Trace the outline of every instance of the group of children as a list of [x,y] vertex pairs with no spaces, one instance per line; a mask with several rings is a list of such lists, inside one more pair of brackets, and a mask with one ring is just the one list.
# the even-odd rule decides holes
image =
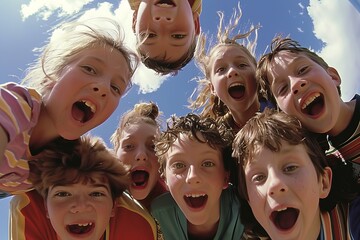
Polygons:
[[[93,28],[89,22],[74,22],[63,25],[61,38],[52,39],[44,49],[38,61],[31,67],[22,84],[8,83],[0,86],[0,156],[0,196],[13,195],[11,203],[10,238],[16,239],[280,239],[360,239],[358,206],[360,149],[359,144],[359,96],[348,102],[341,101],[340,92],[341,76],[321,58],[292,39],[278,37],[273,40],[270,52],[262,56],[258,62],[254,56],[258,27],[253,25],[248,32],[229,37],[240,21],[241,13],[235,11],[231,21],[225,28],[221,12],[216,45],[207,46],[207,36],[200,31],[201,0],[128,1],[134,11],[133,28],[138,44],[137,55],[124,47],[122,31],[117,23],[111,21],[113,30]],[[115,110],[120,100],[131,84],[131,78],[139,61],[161,74],[174,74],[188,63],[193,57],[204,76],[199,78],[197,93],[189,106],[194,112],[180,117],[172,116],[163,130],[158,106],[153,102],[136,104],[134,108],[125,113],[111,138],[113,149],[109,149],[100,138],[84,134],[106,120]],[[110,34],[115,28],[118,38]]]

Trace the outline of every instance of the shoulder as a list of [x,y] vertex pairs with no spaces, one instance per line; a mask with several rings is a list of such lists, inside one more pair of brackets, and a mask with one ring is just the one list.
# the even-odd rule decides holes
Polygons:
[[[111,236],[117,237],[113,239],[157,239],[158,235],[158,228],[156,223],[154,219],[147,210],[142,207],[140,203],[139,203],[126,192],[124,192],[115,202],[114,216],[110,220],[110,228]],[[138,230],[141,229],[141,231]]]
[[159,211],[165,210],[171,208],[172,208],[177,205],[170,192],[165,192],[167,193],[164,193],[154,199],[151,204],[151,212],[156,211],[154,212]]

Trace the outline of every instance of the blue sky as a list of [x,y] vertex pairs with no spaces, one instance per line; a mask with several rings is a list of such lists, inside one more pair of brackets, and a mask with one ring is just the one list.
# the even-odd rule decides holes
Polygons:
[[[239,1],[241,6],[243,15],[238,28],[241,31],[247,30],[251,24],[261,24],[256,54],[258,59],[264,53],[275,34],[289,35],[300,42],[304,46],[309,47],[317,52],[332,66],[338,70],[342,78],[342,98],[347,101],[356,93],[360,93],[360,57],[360,46],[357,41],[360,37],[360,5],[359,0],[321,0],[291,1],[275,0],[269,1],[253,0],[203,0],[203,10],[200,17],[201,30],[209,34],[216,34],[216,28],[219,19],[216,11],[224,11],[226,23]],[[11,81],[18,82],[23,76],[23,72],[36,56],[33,50],[44,45],[49,35],[49,31],[54,24],[74,14],[79,14],[84,18],[97,15],[115,17],[123,24],[128,45],[133,48],[134,37],[130,27],[132,14],[126,0],[114,1],[70,0],[15,0],[11,1],[0,1],[0,30],[1,34],[0,43],[0,83]],[[111,146],[108,139],[117,126],[121,114],[140,101],[155,101],[159,106],[165,119],[174,114],[183,115],[189,112],[188,106],[188,100],[196,85],[192,79],[202,74],[191,61],[177,76],[160,77],[141,65],[134,77],[134,86],[128,94],[122,99],[116,112],[102,125],[91,131],[91,134],[100,136]],[[0,200],[0,239],[7,239],[8,227],[6,223],[8,219],[8,209],[10,198]]]

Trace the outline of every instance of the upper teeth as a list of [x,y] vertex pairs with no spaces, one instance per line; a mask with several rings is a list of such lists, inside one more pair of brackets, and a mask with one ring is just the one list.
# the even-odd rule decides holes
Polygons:
[[286,208],[279,209],[277,210],[278,212],[286,210],[288,208],[284,207]]
[[205,196],[205,194],[186,194],[186,197],[194,197],[192,198],[198,197]]
[[172,7],[172,5],[165,3],[160,3],[155,5],[158,5],[156,6],[163,7]]
[[321,95],[318,93],[317,93],[308,98],[302,106],[302,109],[304,109],[310,104],[318,97]]
[[91,110],[94,114],[96,111],[96,107],[92,102],[85,100],[81,100],[81,102],[82,102],[91,109]]
[[89,223],[77,224],[79,226],[86,226],[90,225],[90,226],[94,223],[91,222]]
[[230,87],[239,86],[243,86],[243,84],[239,83],[234,83],[230,85]]

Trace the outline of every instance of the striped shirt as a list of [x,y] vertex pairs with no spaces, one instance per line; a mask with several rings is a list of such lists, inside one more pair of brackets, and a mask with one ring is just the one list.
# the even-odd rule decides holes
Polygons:
[[338,150],[346,161],[351,161],[360,164],[360,95],[355,95],[354,99],[356,103],[355,109],[351,120],[346,129],[337,136],[329,136],[329,141],[334,148]]
[[32,187],[31,183],[27,180],[29,173],[29,166],[27,160],[30,157],[29,144],[32,128],[37,124],[41,106],[41,96],[33,89],[28,89],[15,83],[7,83],[0,86],[0,125],[4,130],[8,137],[8,141],[0,168],[0,193],[1,191],[13,194],[19,191],[27,190]]

